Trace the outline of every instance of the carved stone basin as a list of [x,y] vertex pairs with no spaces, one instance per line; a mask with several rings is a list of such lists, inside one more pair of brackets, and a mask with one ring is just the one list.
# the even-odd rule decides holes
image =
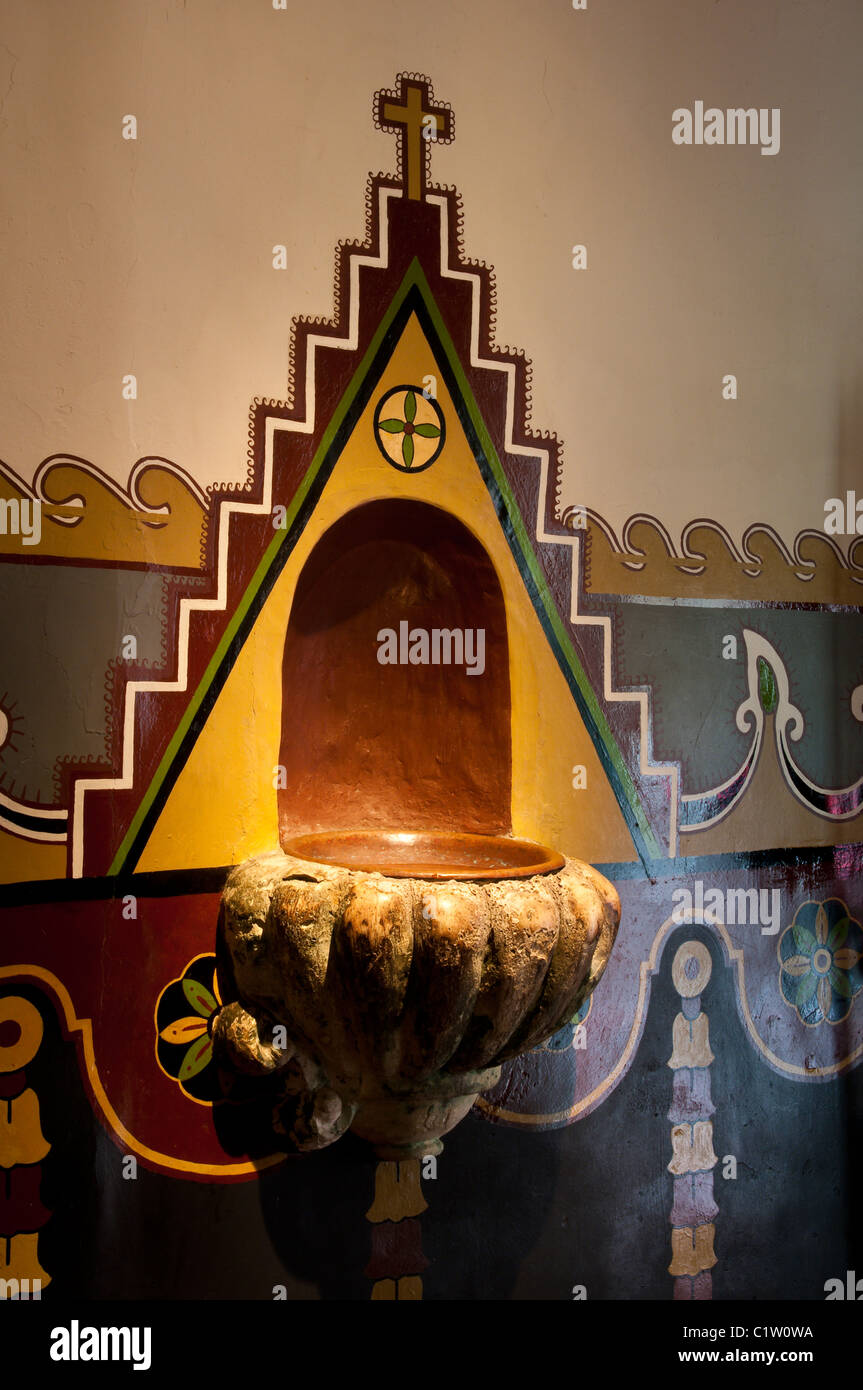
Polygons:
[[[330,526],[312,548],[297,579],[286,632],[282,666],[282,720],[275,785],[280,851],[249,860],[231,873],[223,893],[219,955],[223,1006],[212,1032],[224,1068],[272,1076],[279,1089],[275,1122],[286,1147],[320,1147],[350,1128],[387,1159],[438,1152],[441,1138],[499,1078],[501,1063],[545,1040],[571,1019],[603,971],[620,918],[618,894],[599,873],[546,847],[511,835],[514,807],[526,808],[513,786],[513,746],[525,735],[530,701],[513,710],[509,620],[500,575],[478,536],[459,518],[420,499],[388,496],[353,507]],[[381,659],[385,634],[399,634],[398,661]],[[483,663],[466,661],[469,634],[476,654],[482,636]],[[555,819],[549,805],[537,824]]]
[[373,1144],[380,1157],[394,1159],[440,1151],[440,1138],[467,1113],[479,1093],[498,1082],[500,1064],[547,1039],[571,1018],[599,980],[618,929],[620,906],[616,890],[597,870],[530,842],[501,836],[366,831],[311,833],[286,842],[292,851],[262,855],[233,870],[223,894],[220,947],[225,1004],[213,1028],[220,1059],[249,1072],[284,1074],[286,1092],[275,1125],[285,1136],[285,1147],[320,1148],[350,1129]]

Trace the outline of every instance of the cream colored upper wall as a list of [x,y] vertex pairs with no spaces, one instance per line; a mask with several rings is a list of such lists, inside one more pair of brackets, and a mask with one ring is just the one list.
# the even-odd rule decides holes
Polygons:
[[[204,483],[243,479],[249,399],[285,396],[290,318],[331,313],[334,243],[363,235],[365,173],[395,170],[395,138],[372,128],[371,94],[404,69],[427,73],[456,114],[456,143],[433,152],[433,178],[457,184],[464,198],[466,252],[496,265],[499,292],[498,341],[523,348],[534,362],[534,421],[566,442],[564,501],[594,506],[617,526],[633,511],[655,512],[672,528],[707,514],[737,530],[754,519],[768,519],[786,535],[822,521],[825,497],[861,478],[861,226],[859,78],[863,12],[858,0],[800,3],[789,0],[588,0],[588,9],[500,0],[448,6],[415,0],[369,5],[333,0],[274,11],[270,0],[75,0],[6,0],[0,48],[0,137],[5,175],[0,235],[7,282],[0,366],[0,457],[29,479],[44,456],[62,451],[85,457],[121,481],[142,454],[167,455]],[[773,158],[749,147],[676,147],[671,140],[671,111],[703,99],[706,105],[781,108],[781,151]],[[719,385],[726,371],[739,376],[739,401],[722,402]],[[570,269],[572,243],[588,244],[589,270]],[[122,401],[121,377],[138,375],[139,400]],[[139,119],[137,143],[120,138],[126,113]],[[288,247],[288,270],[271,269],[271,247]]]

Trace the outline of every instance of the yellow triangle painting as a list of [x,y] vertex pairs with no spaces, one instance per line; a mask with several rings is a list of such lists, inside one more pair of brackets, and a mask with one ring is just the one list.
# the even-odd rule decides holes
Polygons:
[[[276,776],[283,719],[290,722],[291,709],[282,710],[281,673],[285,636],[298,575],[320,537],[352,508],[380,498],[405,498],[441,507],[463,522],[485,547],[500,580],[507,612],[512,710],[512,832],[591,862],[630,862],[636,858],[631,836],[590,738],[544,634],[430,346],[416,317],[409,317],[380,380],[345,445],[303,533],[265,603],[156,822],[137,866],[140,871],[201,868],[233,864],[278,846]],[[381,396],[406,382],[420,382],[433,376],[436,398],[446,422],[446,442],[438,459],[424,471],[402,472],[390,467],[375,444],[373,418]]]

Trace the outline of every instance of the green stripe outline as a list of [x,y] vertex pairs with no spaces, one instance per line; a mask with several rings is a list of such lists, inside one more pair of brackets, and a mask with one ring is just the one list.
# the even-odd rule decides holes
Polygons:
[[[415,256],[326,427],[308,469],[287,509],[284,529],[277,532],[261,558],[173,734],[108,870],[108,877],[132,871],[140,854],[128,861],[139,832],[205,700],[210,687],[270,571],[285,546],[288,557],[304,527],[294,532],[295,523],[337,436],[409,292],[418,292],[439,340],[440,346],[487,460],[518,549],[511,545],[524,580],[528,574],[542,607],[541,622],[553,632],[571,678],[575,682],[603,745],[603,763],[615,770],[610,779],[620,802],[622,792],[632,817],[626,817],[639,857],[663,858],[656,836],[645,816],[628,769],[592,687],[574,649],[533,548],[524,521],[422,268]],[[192,641],[190,613],[189,647]]]

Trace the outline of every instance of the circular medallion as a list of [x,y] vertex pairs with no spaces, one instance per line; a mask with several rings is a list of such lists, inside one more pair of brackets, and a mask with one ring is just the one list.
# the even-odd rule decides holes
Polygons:
[[672,965],[672,978],[676,989],[682,998],[693,998],[701,994],[709,981],[712,971],[712,962],[710,953],[704,944],[694,939],[682,944],[676,951]]
[[374,432],[377,445],[387,462],[399,471],[415,473],[425,470],[438,458],[445,440],[445,420],[437,402],[415,386],[406,385],[393,388],[379,400],[374,413]]
[[44,1028],[42,1018],[35,1006],[19,996],[7,996],[0,1000],[0,1073],[10,1073],[25,1067],[36,1055],[42,1040]]

